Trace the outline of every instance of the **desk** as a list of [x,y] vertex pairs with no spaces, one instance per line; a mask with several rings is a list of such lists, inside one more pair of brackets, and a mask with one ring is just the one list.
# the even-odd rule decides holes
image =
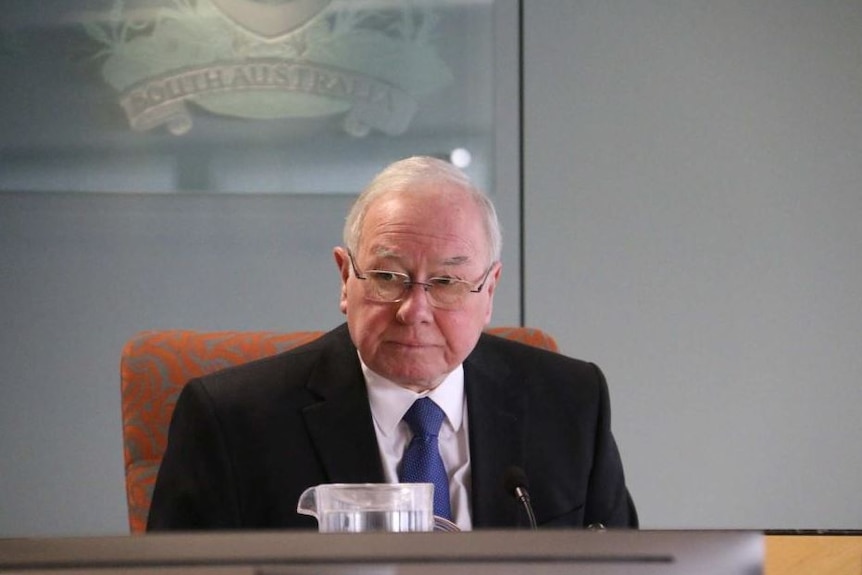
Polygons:
[[824,535],[767,535],[765,542],[765,552],[764,575],[862,575],[862,534],[846,535]]
[[[862,533],[842,534],[762,534],[758,532],[694,532],[690,531],[590,532],[561,530],[538,532],[521,531],[477,532],[462,534],[372,534],[323,535],[297,532],[165,534],[141,536],[43,539],[0,539],[0,573],[10,571],[39,575],[134,573],[155,575],[203,573],[213,575],[262,573],[265,566],[278,566],[272,573],[357,573],[409,573],[417,575],[492,573],[498,575],[595,573],[661,573],[700,574],[759,573],[762,560],[765,575],[862,575]],[[374,564],[400,564],[405,570],[397,571],[383,565],[374,571]]]
[[322,534],[311,532],[279,532],[165,533],[142,536],[40,539],[0,539],[0,571],[31,575],[132,575],[410,575],[572,575],[577,574],[630,575],[749,575],[760,572],[764,551],[764,534],[754,531],[618,531],[550,530],[536,531],[488,530],[465,533],[388,533]]

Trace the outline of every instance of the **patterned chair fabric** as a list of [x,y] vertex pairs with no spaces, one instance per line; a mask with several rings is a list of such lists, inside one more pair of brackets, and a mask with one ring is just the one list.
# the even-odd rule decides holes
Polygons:
[[[231,366],[274,354],[310,342],[325,333],[321,331],[304,331],[291,333],[236,331],[202,332],[187,330],[144,331],[131,339],[123,348],[121,362],[121,392],[126,486],[130,528],[132,533],[144,532],[154,484],[167,439],[168,429],[175,403],[181,389],[190,379]],[[490,333],[557,352],[558,347],[553,337],[537,329],[524,327],[498,327],[487,329]]]

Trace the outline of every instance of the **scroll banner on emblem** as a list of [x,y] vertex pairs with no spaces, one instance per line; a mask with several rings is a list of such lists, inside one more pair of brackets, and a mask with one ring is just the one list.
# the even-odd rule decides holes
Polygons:
[[373,128],[389,135],[399,135],[407,129],[419,105],[411,95],[395,86],[368,76],[323,65],[269,58],[259,58],[236,62],[218,62],[204,66],[175,70],[150,78],[129,88],[121,94],[120,101],[132,128],[137,131],[147,131],[164,124],[172,134],[179,135],[191,130],[192,120],[187,104],[214,94],[267,91],[327,97],[349,103],[350,109],[346,122],[360,130]]

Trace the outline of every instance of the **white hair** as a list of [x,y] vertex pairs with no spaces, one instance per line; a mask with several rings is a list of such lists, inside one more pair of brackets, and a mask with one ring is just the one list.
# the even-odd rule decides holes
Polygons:
[[382,196],[391,193],[410,193],[428,190],[428,187],[414,185],[419,183],[442,182],[454,185],[468,193],[470,197],[481,210],[484,216],[484,225],[489,251],[492,261],[497,261],[501,258],[502,238],[499,221],[493,204],[488,196],[473,184],[464,172],[448,162],[430,156],[415,156],[392,163],[377,175],[361,193],[347,215],[343,232],[343,240],[346,247],[354,254],[358,251],[364,219],[371,204]]

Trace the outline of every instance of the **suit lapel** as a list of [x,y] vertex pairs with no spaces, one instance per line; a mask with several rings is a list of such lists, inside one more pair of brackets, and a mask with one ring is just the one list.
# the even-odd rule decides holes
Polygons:
[[465,380],[469,419],[470,450],[472,477],[472,518],[474,527],[491,527],[514,526],[518,524],[518,508],[512,495],[508,494],[503,487],[503,476],[508,466],[524,466],[523,432],[526,396],[521,386],[522,382],[515,381],[505,357],[483,341],[487,338],[483,335],[478,346],[465,362]]
[[343,326],[328,335],[317,366],[308,383],[308,388],[319,397],[320,401],[305,408],[303,412],[313,447],[324,469],[327,481],[348,483],[383,482],[384,476],[371,415],[364,379],[355,349],[350,341],[347,329]]

